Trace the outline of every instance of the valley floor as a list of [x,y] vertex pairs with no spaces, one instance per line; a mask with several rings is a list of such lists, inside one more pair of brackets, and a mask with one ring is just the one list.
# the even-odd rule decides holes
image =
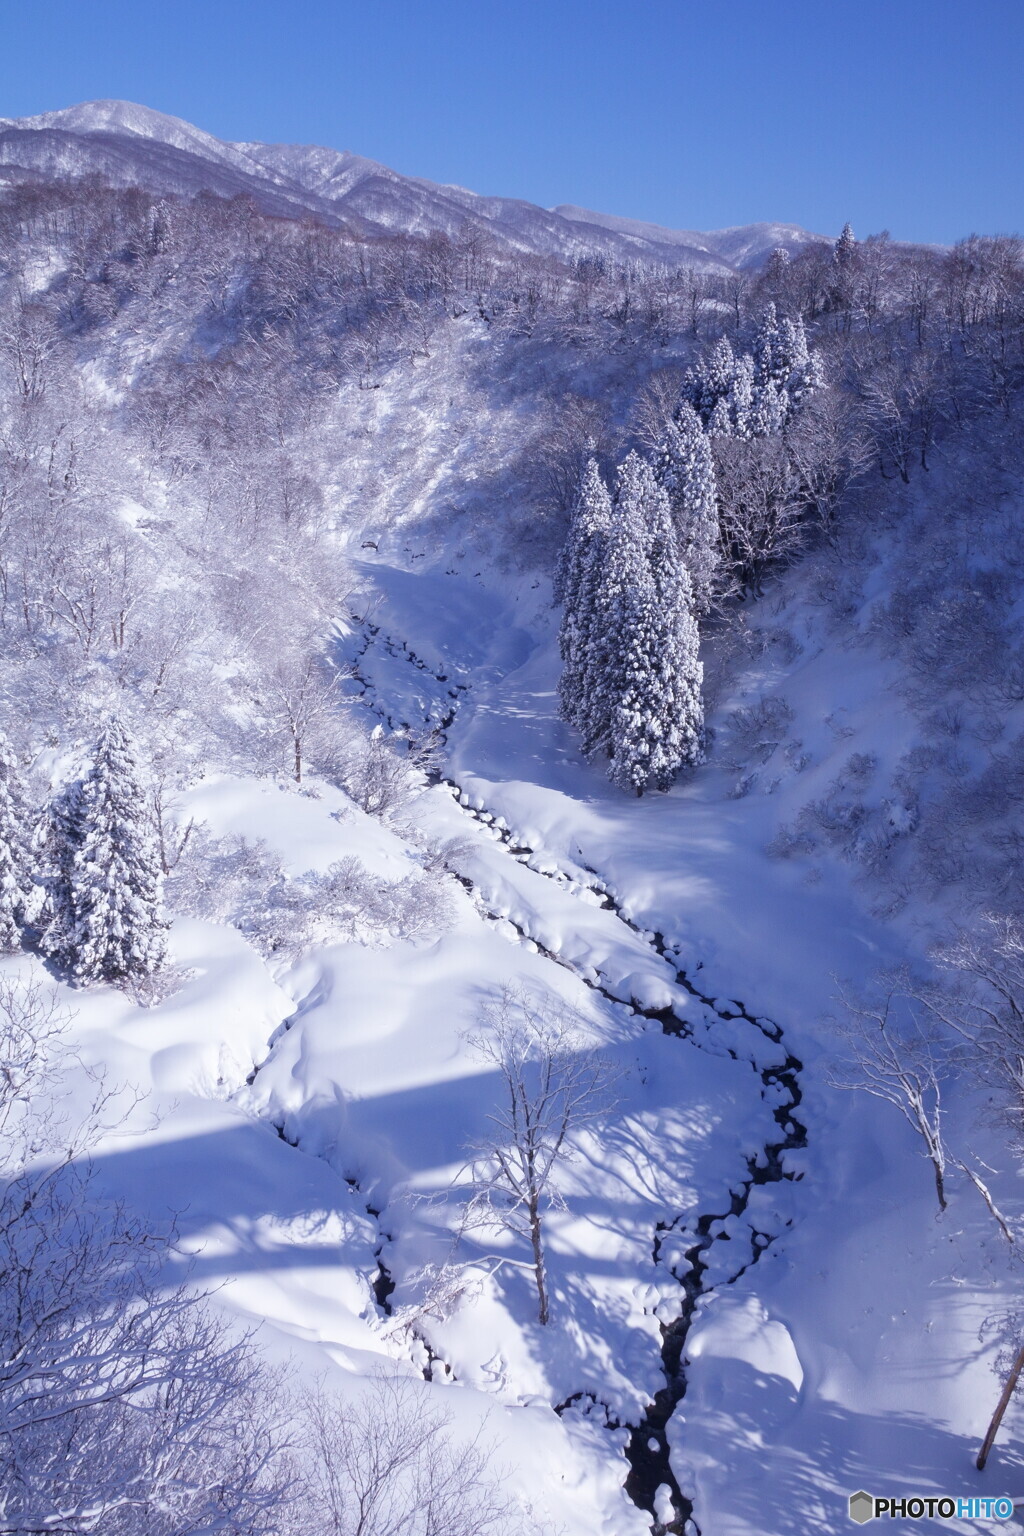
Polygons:
[[[871,915],[842,865],[769,859],[772,797],[732,798],[730,774],[716,761],[668,794],[627,801],[584,761],[556,715],[557,652],[545,589],[380,562],[362,571],[373,625],[353,624],[342,650],[355,667],[354,704],[418,735],[444,723],[444,776],[385,828],[325,784],[304,795],[263,781],[221,778],[194,790],[190,810],[213,830],[265,838],[297,873],[352,853],[387,879],[414,868],[426,841],[446,844],[458,916],[435,944],[335,945],[273,974],[234,930],[187,920],[174,926],[174,961],[191,974],[176,994],[145,1011],[109,991],[72,995],[81,1055],[145,1094],[136,1132],[107,1142],[99,1166],[106,1187],[163,1219],[173,1211],[197,1280],[218,1284],[218,1304],[263,1325],[265,1347],[341,1384],[378,1370],[403,1372],[450,1405],[461,1433],[480,1431],[543,1527],[570,1536],[643,1536],[653,1519],[624,1492],[624,1481],[666,1521],[688,1514],[703,1536],[785,1536],[848,1530],[848,1494],[1024,1494],[1018,1422],[1008,1421],[984,1475],[972,1463],[994,1401],[993,1344],[978,1333],[1012,1286],[995,1230],[974,1190],[955,1187],[948,1212],[937,1220],[929,1168],[894,1109],[829,1087],[835,976],[856,979],[904,951],[907,932]],[[618,1103],[580,1134],[549,1229],[552,1323],[539,1326],[527,1275],[467,1235],[456,1241],[456,1212],[447,1192],[499,1091],[466,1039],[505,985],[568,1009],[618,1073]],[[885,678],[864,658],[847,668],[840,692],[850,727],[874,714]],[[423,1266],[456,1265],[458,1304],[424,1308]],[[792,674],[808,718],[826,694],[812,653]]]

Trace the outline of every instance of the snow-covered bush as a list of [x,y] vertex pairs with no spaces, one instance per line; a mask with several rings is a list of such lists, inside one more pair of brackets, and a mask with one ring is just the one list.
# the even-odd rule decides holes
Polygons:
[[285,874],[280,858],[263,843],[235,835],[216,840],[199,830],[168,882],[168,896],[176,911],[235,926],[268,958],[293,959],[315,945],[354,940],[369,944],[436,937],[453,922],[454,912],[448,883],[440,872],[414,870],[400,880],[387,881],[371,874],[354,855],[334,862],[325,872],[308,871],[296,877]]
[[726,722],[726,761],[737,767],[752,763],[764,764],[785,739],[788,728],[794,717],[794,712],[786,699],[780,696],[763,696],[754,704],[731,711]]
[[343,787],[360,808],[368,814],[385,819],[402,808],[417,789],[422,787],[422,778],[406,755],[402,755],[389,741],[381,725],[376,725],[365,738],[355,733],[339,765],[339,776]]

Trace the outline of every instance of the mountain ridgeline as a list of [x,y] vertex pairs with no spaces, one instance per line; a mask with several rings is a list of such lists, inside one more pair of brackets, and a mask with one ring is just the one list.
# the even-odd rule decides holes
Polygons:
[[566,205],[548,210],[518,199],[492,197],[398,173],[361,155],[313,146],[223,142],[177,119],[128,102],[99,101],[23,119],[0,119],[0,183],[92,177],[110,188],[140,187],[152,192],[191,196],[204,191],[223,197],[248,197],[261,212],[280,218],[310,218],[363,235],[405,234],[485,238],[498,250],[569,261],[587,256],[614,262],[636,261],[722,273],[758,267],[776,246],[795,252],[816,237],[791,224],[757,224],[710,232],[675,230]]

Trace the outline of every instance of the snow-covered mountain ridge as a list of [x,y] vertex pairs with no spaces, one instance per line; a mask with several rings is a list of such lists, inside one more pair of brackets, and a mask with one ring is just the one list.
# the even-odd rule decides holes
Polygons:
[[249,195],[267,213],[288,218],[311,216],[364,233],[457,234],[469,226],[502,248],[571,260],[582,255],[598,255],[614,261],[641,260],[718,272],[758,267],[777,246],[794,251],[821,238],[791,224],[762,223],[709,232],[675,230],[566,205],[547,210],[522,200],[489,196],[400,174],[383,165],[350,152],[310,146],[223,142],[182,120],[132,103],[105,99],[24,118],[0,119],[0,181],[96,176],[107,185],[192,195],[204,190],[223,196]]

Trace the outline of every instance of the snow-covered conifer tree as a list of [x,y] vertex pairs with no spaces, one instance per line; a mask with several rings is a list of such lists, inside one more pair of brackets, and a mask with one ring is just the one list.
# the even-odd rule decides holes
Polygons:
[[856,252],[857,242],[851,224],[847,221],[833,248],[833,266],[837,268],[848,268],[852,263]]
[[698,616],[706,615],[710,608],[720,558],[716,479],[710,443],[696,411],[684,401],[680,404],[668,429],[666,441],[655,467],[656,478],[668,495],[681,555],[692,584],[694,609]]
[[754,342],[753,353],[755,384],[760,388],[769,382],[784,387],[789,373],[784,353],[782,333],[778,320],[775,303],[769,303],[763,313]]
[[666,789],[681,766],[699,761],[703,750],[702,677],[690,579],[680,556],[667,495],[658,485],[650,465],[632,452],[620,467],[613,510],[595,599],[595,621],[583,746],[591,753],[604,749],[611,760],[610,775],[617,784],[641,794],[650,781]]
[[847,221],[835,244],[832,257],[832,279],[830,296],[830,302],[833,309],[845,309],[852,303],[854,283],[854,272],[857,256],[857,242],[851,225]]
[[728,396],[721,396],[717,402],[707,421],[707,429],[709,437],[726,437],[734,435],[733,428],[733,420]]
[[820,358],[809,350],[802,317],[778,319],[774,303],[766,307],[754,346],[754,384],[749,416],[749,435],[753,437],[769,436],[782,429],[805,402],[808,395],[822,384]]
[[730,433],[718,432],[709,427],[711,435],[734,435],[745,439],[751,435],[751,413],[753,409],[755,388],[753,360],[749,354],[744,354],[737,360],[734,376],[726,404],[730,423]]
[[619,467],[607,531],[593,550],[590,618],[582,680],[581,698],[576,723],[582,737],[583,749],[588,756],[611,751],[612,718],[621,685],[621,637],[629,590],[643,572],[644,542],[640,510],[641,496],[638,477],[643,460],[634,451]]
[[113,980],[150,974],[164,958],[166,925],[161,908],[162,875],[135,745],[125,726],[115,717],[98,742],[95,760],[87,775],[58,798],[51,812],[51,838],[56,862],[44,948],[82,981]]
[[[627,770],[630,784],[640,792],[636,779],[638,769],[646,760],[650,777],[658,788],[667,790],[680,767],[694,765],[703,759],[704,729],[702,693],[703,669],[699,657],[699,636],[692,579],[681,548],[668,497],[646,462],[642,462],[639,478],[641,519],[656,606],[654,616],[654,658],[646,711],[637,737],[633,714],[620,705],[619,719],[630,719],[628,738],[633,748],[624,754],[632,767]],[[710,532],[705,520],[709,518],[717,540],[717,511],[712,480],[711,501],[703,501],[701,535],[705,540]],[[705,545],[698,550],[704,576],[717,552]],[[695,449],[698,456],[708,447],[702,433]],[[709,453],[706,468],[712,469]]]
[[769,437],[781,431],[789,418],[790,404],[788,392],[770,378],[766,383],[755,386],[754,395],[749,417],[749,437],[754,438]]
[[776,247],[771,253],[765,269],[765,281],[770,291],[778,292],[785,287],[790,278],[792,265],[789,251],[784,247]]
[[703,392],[703,383],[698,371],[699,367],[689,367],[685,372],[680,392],[679,403],[685,403],[701,414]]
[[564,605],[559,638],[563,669],[559,683],[561,715],[569,724],[578,724],[583,700],[593,617],[595,587],[611,513],[611,499],[595,459],[590,459],[585,468],[568,536],[560,560],[556,588]]
[[24,791],[14,755],[5,736],[0,731],[0,953],[18,949],[31,901],[32,887],[29,824]]
[[786,388],[789,397],[791,413],[796,413],[806,401],[808,396],[823,385],[823,375],[819,353],[809,349],[802,317],[798,315],[794,320],[784,319],[781,325],[781,337],[787,360],[788,372]]
[[731,387],[736,365],[734,353],[728,338],[724,335],[717,339],[708,354],[701,359],[702,389],[700,411],[705,422],[709,419],[719,400],[727,396]]

